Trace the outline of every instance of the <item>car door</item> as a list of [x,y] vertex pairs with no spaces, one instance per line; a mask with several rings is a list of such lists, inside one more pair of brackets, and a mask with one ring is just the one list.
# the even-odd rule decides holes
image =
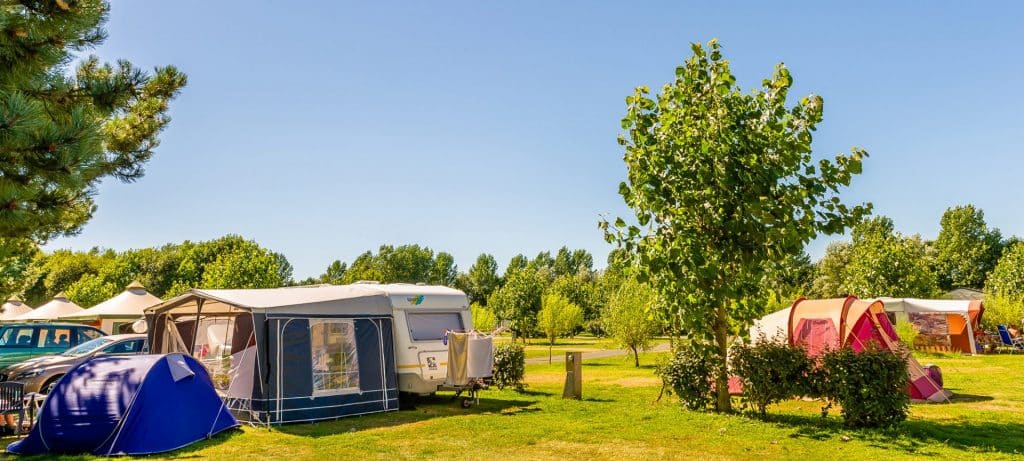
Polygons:
[[0,369],[28,359],[36,356],[35,351],[37,328],[29,325],[15,326],[5,328],[0,337]]
[[77,338],[77,333],[75,328],[67,326],[45,326],[39,328],[35,346],[34,354],[37,356],[57,354],[63,352],[71,347]]
[[100,352],[105,355],[133,355],[141,353],[143,349],[145,339],[141,338],[140,339],[136,339],[120,341],[108,346],[104,347]]

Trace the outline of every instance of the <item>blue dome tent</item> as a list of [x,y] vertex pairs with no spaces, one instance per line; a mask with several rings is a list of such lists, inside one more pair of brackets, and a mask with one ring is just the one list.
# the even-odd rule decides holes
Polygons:
[[99,455],[139,455],[163,452],[180,448],[238,425],[216,392],[205,368],[192,357],[182,354],[123,356],[98,357],[83,363],[68,372],[53,389],[40,410],[38,421],[25,439],[9,444],[7,451],[15,454],[88,453]]

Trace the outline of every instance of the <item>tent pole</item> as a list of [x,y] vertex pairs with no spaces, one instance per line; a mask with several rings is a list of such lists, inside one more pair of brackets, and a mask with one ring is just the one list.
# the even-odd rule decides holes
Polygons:
[[189,345],[189,355],[194,355],[195,345],[197,338],[198,330],[202,308],[206,299],[200,298],[197,301],[197,308],[195,324],[193,327],[191,342]]

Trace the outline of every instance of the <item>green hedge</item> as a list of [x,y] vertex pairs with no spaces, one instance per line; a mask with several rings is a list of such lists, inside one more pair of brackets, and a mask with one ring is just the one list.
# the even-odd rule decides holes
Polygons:
[[683,404],[690,410],[704,410],[715,400],[712,384],[715,368],[711,355],[711,351],[691,344],[682,344],[677,347],[671,359],[666,363],[658,367],[657,371],[669,393],[675,393]]
[[494,362],[493,383],[500,389],[507,387],[513,387],[517,390],[522,390],[525,371],[525,352],[523,346],[515,343],[508,343],[499,345],[495,348],[494,357]]
[[809,384],[808,378],[815,370],[815,363],[802,347],[791,346],[785,341],[761,338],[757,345],[738,344],[731,349],[730,369],[732,374],[741,378],[743,385],[743,398],[746,404],[752,405],[755,410],[764,415],[768,406],[794,397],[818,394]]
[[895,425],[905,420],[908,414],[910,401],[907,391],[909,377],[906,360],[902,356],[887,350],[867,350],[856,353],[848,348],[827,352],[822,358],[822,364],[827,373],[824,393],[827,397],[840,405],[845,424],[851,427],[886,427]]

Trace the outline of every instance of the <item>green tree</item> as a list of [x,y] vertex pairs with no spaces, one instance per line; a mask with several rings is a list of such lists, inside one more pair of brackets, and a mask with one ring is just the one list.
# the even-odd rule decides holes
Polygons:
[[[186,83],[186,76],[171,66],[156,68],[151,75],[122,60],[115,65],[101,63],[96,56],[83,57],[76,53],[99,46],[107,36],[103,28],[109,9],[107,2],[98,0],[5,2],[0,13],[0,108],[0,238],[24,238],[45,241],[55,236],[75,234],[95,211],[94,196],[98,182],[109,177],[131,182],[143,176],[143,167],[159,143],[158,135],[171,120],[167,115],[168,104]],[[68,64],[77,59],[79,63],[72,75],[67,72]]]
[[25,298],[27,304],[35,306],[47,301],[59,292],[66,291],[74,283],[86,276],[98,274],[102,268],[113,261],[116,253],[108,250],[102,251],[97,247],[87,252],[74,252],[70,250],[57,250],[49,254],[40,254],[30,265],[25,283]]
[[513,271],[507,278],[504,285],[496,291],[488,301],[488,306],[494,309],[499,318],[508,321],[510,329],[513,333],[513,342],[518,337],[522,337],[524,342],[529,334],[534,331],[536,324],[536,315],[541,307],[541,300],[545,285],[545,276],[539,271],[531,267]]
[[317,278],[317,283],[337,284],[341,284],[345,274],[348,269],[347,264],[339,260],[334,260],[327,268],[324,273]]
[[496,315],[491,309],[478,303],[472,303],[470,307],[472,316],[474,329],[475,329],[481,332],[490,332],[496,329],[498,324]]
[[868,219],[854,226],[849,255],[850,259],[845,268],[843,289],[848,294],[862,298],[885,297],[912,297],[927,298],[935,295],[938,291],[934,274],[931,270],[926,255],[926,247],[918,235],[906,237],[894,230],[892,219],[880,216]]
[[990,325],[1003,324],[1007,325],[1024,326],[1024,244],[1017,243],[1008,247],[987,279],[985,290],[985,322]]
[[813,297],[820,298],[834,298],[847,296],[846,285],[846,270],[851,260],[851,246],[849,242],[843,241],[831,242],[827,247],[824,255],[815,265],[814,276],[810,292]]
[[21,293],[25,288],[25,283],[29,275],[30,266],[39,253],[38,247],[32,240],[25,238],[0,238],[0,297],[5,299],[10,295]]
[[675,70],[676,80],[664,86],[657,99],[650,99],[648,87],[639,87],[626,99],[627,113],[622,121],[627,181],[620,184],[620,193],[635,215],[635,225],[620,218],[613,223],[602,221],[608,241],[617,243],[636,259],[638,281],[650,283],[664,302],[665,317],[676,317],[691,336],[715,355],[718,411],[731,411],[726,364],[730,337],[747,330],[759,311],[760,284],[768,262],[798,254],[816,235],[840,233],[866,213],[870,206],[849,207],[840,201],[839,190],[861,171],[862,150],[812,163],[811,135],[822,118],[823,98],[807,96],[790,109],[786,101],[793,79],[781,63],[759,91],[742,92],[715,39],[706,46],[693,44],[693,56]]
[[428,279],[428,283],[433,285],[454,286],[458,275],[458,270],[452,255],[446,252],[438,252],[434,259],[433,266],[430,271]]
[[939,286],[945,290],[960,287],[982,288],[988,274],[995,266],[1002,251],[1002,235],[997,229],[989,229],[985,221],[983,211],[971,205],[951,207],[945,211],[941,219],[941,229],[934,243],[935,257],[934,268]]
[[985,289],[986,293],[1024,300],[1024,244],[1013,244],[1003,255],[988,278]]
[[556,278],[552,284],[547,288],[546,292],[559,295],[565,298],[582,309],[584,316],[584,320],[592,320],[600,316],[600,304],[598,303],[596,289],[593,276],[586,272],[578,272],[580,273],[562,275]]
[[202,287],[211,289],[222,288],[274,288],[286,285],[288,281],[282,278],[280,271],[281,263],[279,258],[273,253],[257,246],[253,245],[237,251],[219,255],[216,260],[204,269]]
[[530,262],[528,258],[521,254],[517,254],[511,258],[505,270],[503,278],[507,279],[513,273],[520,270],[527,268]]
[[465,291],[472,302],[479,303],[485,307],[487,304],[487,299],[499,286],[501,281],[497,273],[498,267],[497,263],[492,255],[484,253],[478,256],[478,257],[467,273],[462,275],[458,284],[459,288]]
[[631,350],[634,356],[635,367],[639,367],[639,351],[648,349],[651,341],[661,328],[663,324],[654,316],[657,308],[657,293],[648,286],[639,283],[632,279],[626,279],[612,296],[603,314],[604,326],[607,332],[621,345]]
[[344,283],[353,283],[359,281],[377,281],[383,283],[427,283],[449,285],[453,285],[458,271],[450,254],[441,252],[436,257],[432,249],[415,245],[403,245],[399,246],[381,245],[376,254],[370,251],[361,254],[344,273],[341,279]]
[[195,243],[187,241],[181,244],[181,261],[177,269],[175,280],[164,297],[177,296],[191,288],[266,288],[283,286],[291,284],[291,266],[283,256],[261,247],[255,242],[236,235],[228,235],[214,240]]
[[542,306],[537,315],[537,324],[539,329],[548,341],[549,349],[549,364],[552,360],[553,347],[558,337],[568,334],[583,324],[583,309],[558,294],[545,294],[542,299]]

